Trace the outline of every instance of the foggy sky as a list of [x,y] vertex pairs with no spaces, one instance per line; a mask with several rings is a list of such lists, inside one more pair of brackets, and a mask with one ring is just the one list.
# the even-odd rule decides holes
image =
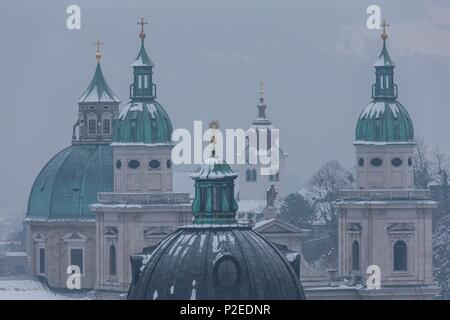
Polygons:
[[[161,0],[121,1],[101,0],[41,1],[1,0],[0,9],[0,213],[11,210],[25,211],[29,192],[35,177],[52,156],[70,144],[73,125],[77,117],[77,100],[89,84],[95,68],[95,47],[92,43],[99,37],[103,43],[102,68],[108,83],[122,101],[121,107],[127,102],[132,73],[131,64],[138,53],[139,45],[137,20],[142,16],[151,23],[146,28],[146,47],[154,64],[154,79],[158,87],[158,99],[170,116],[174,127],[192,129],[194,120],[218,119],[224,128],[247,128],[257,115],[258,83],[264,81],[268,115],[281,132],[281,144],[289,154],[288,166],[289,186],[292,191],[300,189],[312,174],[327,160],[336,159],[349,168],[353,167],[354,149],[352,145],[356,121],[363,107],[369,102],[374,78],[373,63],[381,50],[380,31],[369,31],[366,27],[366,8],[371,4],[381,5],[383,17],[390,23],[388,44],[390,53],[397,66],[395,76],[399,91],[399,101],[409,110],[417,133],[430,144],[448,152],[450,148],[450,108],[448,98],[450,83],[450,4],[445,0],[370,1],[360,0],[325,1],[317,0]],[[66,7],[74,3],[81,7],[81,30],[67,30],[66,25]]]

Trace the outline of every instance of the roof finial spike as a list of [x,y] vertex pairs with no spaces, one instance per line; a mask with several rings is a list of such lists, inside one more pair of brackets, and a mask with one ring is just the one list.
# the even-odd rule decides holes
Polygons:
[[102,56],[100,49],[100,47],[103,43],[102,42],[101,43],[99,38],[98,37],[96,42],[93,43],[96,45],[96,56],[97,62],[100,62],[100,60]]
[[144,31],[144,25],[145,25],[149,24],[143,20],[145,19],[142,17],[140,22],[136,23],[141,26],[141,32],[140,32],[139,36],[143,41],[146,36],[145,32]]
[[384,42],[388,37],[388,35],[386,31],[386,28],[390,26],[386,21],[385,18],[380,26],[381,27],[383,28],[383,33],[382,31],[381,37],[383,40]]
[[216,135],[216,128],[217,130],[220,126],[220,123],[216,120],[212,120],[209,124],[209,128],[212,129],[212,134],[210,142],[213,146],[213,148],[211,152],[211,157],[215,157],[216,152],[215,148],[216,142],[217,144]]
[[260,81],[260,99],[259,99],[262,104],[264,101],[264,82],[262,81]]

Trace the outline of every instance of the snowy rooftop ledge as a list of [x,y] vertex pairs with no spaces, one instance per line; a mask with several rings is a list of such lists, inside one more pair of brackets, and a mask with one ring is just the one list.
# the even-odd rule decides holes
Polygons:
[[117,207],[130,207],[131,204],[137,209],[139,205],[164,203],[171,204],[175,203],[179,204],[186,203],[190,203],[190,193],[171,193],[173,192],[165,193],[120,193],[102,192],[98,194],[98,200],[99,204],[91,205],[94,206],[100,207],[106,204],[117,204]]
[[363,141],[357,140],[352,143],[355,145],[376,145],[380,146],[391,145],[414,145],[416,144],[415,141],[410,141],[388,142],[367,141]]
[[132,147],[141,146],[150,147],[161,146],[165,146],[172,145],[176,144],[174,142],[162,143],[151,143],[133,142],[115,142],[111,143],[111,146],[126,146],[134,146]]
[[339,194],[340,199],[348,200],[352,199],[361,200],[426,200],[430,199],[430,194],[429,190],[341,190]]

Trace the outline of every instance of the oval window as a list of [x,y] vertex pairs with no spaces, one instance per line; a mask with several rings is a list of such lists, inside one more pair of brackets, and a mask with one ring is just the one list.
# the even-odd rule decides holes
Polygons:
[[391,160],[391,164],[396,167],[398,167],[402,165],[402,160],[399,158],[394,158]]
[[151,160],[149,163],[149,167],[152,169],[158,169],[160,166],[160,161],[156,160]]
[[412,159],[410,158],[408,158],[408,166],[411,167],[412,165]]
[[134,169],[138,168],[140,164],[138,160],[131,160],[128,162],[128,166],[133,169]]
[[236,260],[230,256],[226,256],[221,258],[214,264],[213,271],[214,281],[217,286],[224,288],[230,288],[234,286],[239,282],[240,272],[238,264]]
[[121,161],[122,160],[117,160],[116,163],[116,167],[117,169],[121,169],[122,164]]
[[382,165],[382,160],[379,158],[374,158],[371,160],[371,164],[376,167],[378,167]]
[[166,167],[170,169],[172,164],[171,161],[172,160],[167,160],[166,165],[168,166]]
[[360,167],[363,167],[364,165],[364,159],[363,158],[359,158],[358,163]]

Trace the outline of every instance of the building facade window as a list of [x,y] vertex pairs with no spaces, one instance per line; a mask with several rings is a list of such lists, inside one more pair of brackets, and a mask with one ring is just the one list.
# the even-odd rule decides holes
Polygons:
[[114,244],[111,244],[110,248],[109,249],[109,275],[112,276],[116,276],[117,270],[116,252],[116,248]]
[[95,119],[89,119],[88,122],[88,134],[91,135],[95,135],[97,132],[97,120]]
[[352,271],[360,271],[360,249],[359,242],[355,240],[352,244]]
[[109,119],[103,119],[103,134],[106,135],[110,135],[111,133],[111,120]]
[[407,271],[408,269],[408,247],[405,242],[406,241],[400,240],[398,240],[394,245],[394,271]]
[[43,247],[39,248],[39,274],[44,274],[46,272],[45,269],[46,264],[45,263],[45,248],[41,248]]
[[246,182],[251,182],[251,171],[252,170],[248,169],[246,171]]
[[80,269],[80,273],[82,274],[84,273],[83,262],[84,262],[83,255],[84,251],[83,248],[71,248],[70,251],[70,265],[74,265],[79,267]]
[[407,245],[403,240],[399,240],[395,242],[394,247],[394,271],[407,271]]
[[277,174],[271,175],[269,176],[269,180],[272,182],[278,182],[279,180],[279,172],[275,173]]
[[257,180],[257,173],[256,169],[252,169],[252,173],[251,178],[252,182],[256,182]]

